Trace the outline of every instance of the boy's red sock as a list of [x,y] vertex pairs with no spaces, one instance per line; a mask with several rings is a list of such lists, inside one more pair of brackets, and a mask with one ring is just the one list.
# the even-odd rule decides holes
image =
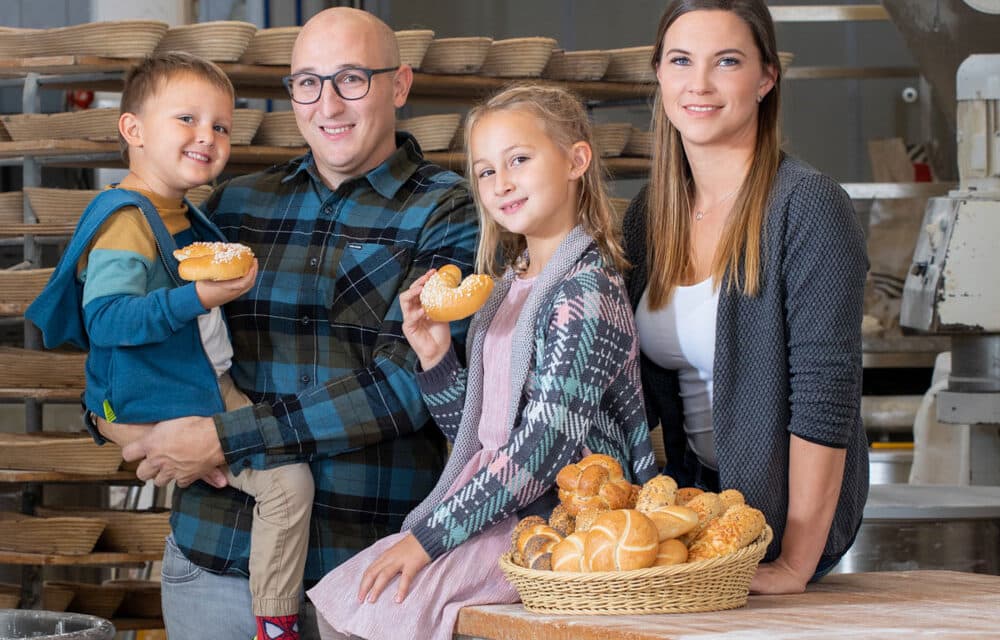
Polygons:
[[299,640],[299,616],[296,614],[284,616],[256,616],[258,630],[257,635],[257,640]]

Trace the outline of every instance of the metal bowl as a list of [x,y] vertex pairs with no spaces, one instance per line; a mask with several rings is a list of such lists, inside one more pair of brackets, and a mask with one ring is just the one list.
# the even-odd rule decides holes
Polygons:
[[0,640],[13,640],[29,638],[40,640],[111,640],[115,634],[115,627],[108,621],[97,617],[83,614],[32,610],[21,610],[1,609],[0,614]]

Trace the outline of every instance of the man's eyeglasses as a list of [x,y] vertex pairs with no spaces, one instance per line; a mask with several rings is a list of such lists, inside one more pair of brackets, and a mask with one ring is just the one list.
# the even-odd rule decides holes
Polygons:
[[399,66],[386,68],[372,69],[357,67],[351,67],[345,68],[332,75],[321,75],[308,72],[302,72],[283,77],[282,81],[288,92],[292,101],[301,104],[311,104],[316,102],[320,99],[325,81],[330,80],[335,91],[339,97],[345,100],[358,100],[363,98],[369,93],[372,75],[396,71]]

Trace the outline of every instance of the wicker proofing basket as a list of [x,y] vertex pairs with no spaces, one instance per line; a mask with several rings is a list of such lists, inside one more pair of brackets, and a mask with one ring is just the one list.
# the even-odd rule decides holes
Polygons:
[[80,555],[90,553],[106,525],[105,521],[92,518],[66,517],[44,518],[0,511],[0,548],[15,552],[72,555]]
[[731,555],[679,565],[619,572],[571,573],[525,569],[512,563],[509,552],[500,558],[499,563],[509,581],[516,587],[526,609],[537,613],[618,615],[705,612],[737,608],[746,605],[750,582],[773,536],[770,526],[766,526],[764,531],[755,542]]
[[396,128],[402,131],[407,131],[415,137],[422,151],[440,151],[448,149],[451,145],[461,120],[461,113],[421,116],[397,121]]
[[158,618],[162,616],[160,583],[156,581],[140,580],[119,579],[115,580],[106,580],[103,584],[109,586],[125,589],[125,596],[123,601],[116,612],[117,617],[154,618]]
[[250,145],[264,116],[263,110],[249,109],[235,109],[233,113],[233,123],[230,138],[231,145]]
[[482,66],[493,42],[492,38],[475,36],[435,39],[429,44],[421,64],[421,71],[428,73],[451,74],[472,74],[478,72]]
[[646,83],[652,83],[656,81],[655,73],[651,63],[651,59],[655,48],[652,44],[644,46],[615,49],[609,50],[611,58],[604,79],[610,81]]
[[64,434],[56,433],[26,434],[2,433],[0,437],[0,468],[5,469],[52,471],[97,475],[107,475],[116,472],[121,464],[121,448],[111,443],[101,446],[96,445],[89,434]]
[[539,77],[545,68],[557,43],[556,39],[545,37],[524,37],[493,41],[479,72],[481,75],[504,77]]
[[239,60],[247,48],[257,29],[254,24],[240,21],[212,21],[171,27],[159,41],[156,52],[174,51],[183,51],[215,61],[230,62]]
[[300,25],[299,26],[279,27],[257,30],[239,61],[250,64],[279,65],[289,65],[291,61],[291,54],[294,43],[301,29]]
[[101,191],[35,187],[24,187],[24,193],[40,223],[48,225],[70,224],[75,226],[80,216],[89,204]]
[[170,534],[169,510],[157,510],[134,511],[126,510],[47,507],[38,507],[35,512],[43,516],[67,516],[99,519],[107,523],[96,545],[98,550],[114,552],[135,553],[163,552],[166,537]]
[[401,64],[405,64],[409,65],[414,69],[420,69],[421,64],[428,47],[433,39],[435,34],[433,30],[420,29],[422,30],[401,30],[395,32],[399,50]]
[[46,581],[43,586],[67,589],[71,589],[75,594],[67,609],[72,612],[92,615],[107,619],[112,618],[124,599],[127,591],[122,587],[115,585],[99,585],[87,583],[55,581]]

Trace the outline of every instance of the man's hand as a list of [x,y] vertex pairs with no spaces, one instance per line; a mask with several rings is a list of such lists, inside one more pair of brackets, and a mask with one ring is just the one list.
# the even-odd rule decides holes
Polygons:
[[362,604],[366,600],[371,603],[376,602],[384,589],[397,575],[401,574],[400,580],[394,599],[396,603],[402,602],[407,595],[413,578],[432,560],[412,533],[408,533],[405,537],[386,551],[370,565],[363,575],[358,595],[358,602]]
[[750,585],[750,592],[756,594],[795,594],[804,592],[807,584],[812,575],[809,571],[797,571],[779,556],[775,561],[759,565]]
[[126,446],[123,450],[123,456],[126,461],[142,460],[136,472],[137,477],[142,480],[153,480],[157,486],[164,486],[174,479],[180,487],[185,487],[202,477],[215,487],[226,486],[225,477],[218,468],[226,463],[212,417],[183,417],[156,423],[143,438]]

